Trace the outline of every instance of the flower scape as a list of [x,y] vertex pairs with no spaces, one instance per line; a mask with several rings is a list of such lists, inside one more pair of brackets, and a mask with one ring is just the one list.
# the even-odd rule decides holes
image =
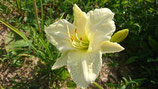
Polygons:
[[93,83],[98,76],[102,66],[102,54],[109,53],[113,53],[121,51],[125,49],[117,43],[115,42],[111,42],[110,40],[116,28],[113,20],[114,14],[110,9],[106,8],[96,9],[87,13],[83,12],[75,3],[73,7],[74,15],[74,20],[73,24],[69,23],[66,19],[61,19],[45,28],[46,35],[49,41],[62,53],[60,58],[58,58],[52,68],[53,70],[61,67],[66,65],[69,72],[74,82],[79,86],[83,88],[87,88],[89,84]]

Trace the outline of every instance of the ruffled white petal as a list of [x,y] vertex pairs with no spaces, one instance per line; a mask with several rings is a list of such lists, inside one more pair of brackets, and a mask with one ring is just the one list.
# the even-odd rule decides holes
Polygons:
[[78,51],[74,52],[70,52],[68,58],[67,63],[68,71],[69,71],[74,82],[81,87],[87,87],[88,85],[88,84],[85,79],[84,76],[82,65],[82,61],[81,58],[83,54],[82,52]]
[[70,31],[74,31],[75,27],[76,26],[74,26],[70,23],[67,21],[63,19],[61,20],[60,20],[54,23],[47,27],[46,28],[45,30],[46,34],[47,37],[50,42],[57,47],[60,51],[64,51],[73,49],[70,39],[69,35],[68,34],[68,28]]
[[[111,28],[107,27],[109,23],[113,24],[115,22],[111,22],[114,16],[114,14],[110,9],[106,8],[102,8],[100,9],[95,9],[94,11],[90,11],[87,13],[88,19],[88,28],[90,29],[86,29],[90,32],[94,32],[98,30],[99,30],[107,34],[107,33],[114,32],[115,28],[115,24],[114,26],[110,26],[110,27]],[[102,29],[99,29],[100,28]]]
[[79,86],[84,88],[88,87],[89,84],[94,82],[98,75],[100,71],[102,63],[101,54],[102,53],[98,51],[94,52],[88,52],[76,51],[77,52],[73,52],[69,53],[67,64],[68,69],[74,82],[79,85]]
[[68,56],[68,52],[63,52],[60,58],[58,58],[56,62],[54,64],[52,68],[52,70],[59,68],[66,65],[67,63]]
[[110,42],[108,41],[104,41],[101,46],[101,49],[102,53],[110,53],[119,52],[125,49],[120,45],[117,43]]
[[103,9],[96,9],[93,11],[91,11],[87,13],[88,19],[87,27],[86,32],[88,34],[88,38],[91,42],[90,45],[90,49],[91,47],[93,51],[94,50],[98,47],[99,47],[100,42],[105,41],[106,41],[110,40],[111,36],[115,30],[116,26],[115,28],[115,24],[113,20],[112,20],[114,16],[114,12],[113,14],[112,11],[110,9],[106,8],[101,8]]
[[93,83],[98,76],[101,69],[102,63],[102,53],[99,51],[91,51],[93,52],[88,52],[84,54],[83,53],[82,59],[82,63],[84,71],[84,75],[86,79],[87,77],[87,81],[90,83]]
[[74,14],[74,24],[77,28],[78,30],[78,34],[84,36],[85,36],[85,27],[87,23],[87,16],[85,12],[82,12],[82,11],[75,3],[73,8]]

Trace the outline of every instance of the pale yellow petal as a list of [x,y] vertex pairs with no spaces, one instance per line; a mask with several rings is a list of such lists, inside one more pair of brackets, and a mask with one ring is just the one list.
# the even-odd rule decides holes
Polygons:
[[83,54],[82,52],[78,51],[72,51],[74,52],[70,52],[68,58],[67,62],[67,66],[68,70],[71,75],[72,78],[75,83],[81,87],[85,87],[83,88],[88,87],[88,84],[85,78],[84,77],[83,69],[82,64],[81,58]]
[[[88,25],[87,29],[88,27],[87,31],[91,33],[92,32],[101,31],[105,33],[103,34],[111,33],[115,31],[115,26],[113,20],[112,22],[114,15],[114,14],[110,9],[106,8],[103,8],[99,9],[95,9],[94,11],[90,11],[87,13],[88,19],[88,23],[87,27]],[[110,25],[112,26],[109,26]]]
[[61,20],[60,20],[52,24],[45,28],[46,35],[49,41],[54,45],[61,51],[63,51],[73,49],[70,39],[69,35],[68,34],[68,28],[71,32],[74,28],[75,30],[75,26],[74,26],[70,23],[67,21],[63,19]]
[[56,62],[54,64],[52,68],[52,70],[59,68],[66,65],[67,63],[68,56],[68,52],[63,52],[60,58],[58,58]]
[[85,88],[88,87],[89,84],[93,83],[99,74],[100,70],[102,65],[101,52],[97,51],[93,52],[88,52],[88,53],[83,51],[79,51],[75,52],[76,51],[69,53],[68,59],[67,63],[68,69],[74,82],[81,87]]
[[74,14],[74,24],[77,28],[78,30],[78,34],[81,35],[85,35],[85,27],[87,23],[87,16],[85,12],[82,12],[82,11],[75,3],[73,8]]
[[108,41],[104,41],[101,46],[101,49],[102,53],[110,53],[119,52],[125,49],[120,45],[117,43],[110,42]]
[[101,69],[102,63],[102,53],[98,51],[94,51],[90,52],[83,54],[82,59],[82,63],[84,71],[84,75],[87,79],[88,83],[93,83],[96,79],[98,76]]
[[88,22],[86,27],[87,29],[86,28],[86,32],[88,35],[88,39],[89,39],[91,43],[90,44],[90,48],[93,50],[99,49],[97,48],[99,47],[101,42],[104,41],[109,41],[111,37],[111,36],[115,30],[116,26],[115,28],[115,24],[113,20],[114,14],[110,9],[106,8],[101,8],[103,9],[96,9],[93,11],[88,12],[87,14],[88,18]]

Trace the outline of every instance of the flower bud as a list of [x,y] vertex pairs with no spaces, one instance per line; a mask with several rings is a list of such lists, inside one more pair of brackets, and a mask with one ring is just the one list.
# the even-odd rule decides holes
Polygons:
[[113,42],[117,42],[117,43],[121,42],[127,37],[129,30],[130,29],[125,29],[121,30],[117,32],[111,37],[110,41]]

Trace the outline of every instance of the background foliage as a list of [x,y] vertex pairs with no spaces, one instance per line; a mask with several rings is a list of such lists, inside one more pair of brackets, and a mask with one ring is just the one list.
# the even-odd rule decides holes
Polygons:
[[[123,89],[156,89],[158,85],[158,65],[157,67],[158,61],[158,26],[158,0],[36,0],[37,7],[40,27],[42,31],[39,32],[38,24],[36,23],[34,7],[32,0],[15,0],[17,1],[9,0],[2,0],[0,3],[0,18],[8,27],[13,30],[8,34],[4,45],[1,46],[0,51],[0,63],[4,64],[9,61],[10,66],[18,67],[22,67],[25,58],[37,57],[39,59],[42,66],[38,66],[35,71],[36,71],[35,80],[31,82],[20,82],[12,81],[14,84],[13,89],[21,88],[34,89],[45,88],[43,89],[53,88],[57,89],[63,86],[62,84],[66,81],[67,88],[75,88],[76,86],[72,81],[66,69],[62,68],[52,71],[51,67],[56,60],[60,55],[59,51],[52,45],[47,41],[45,35],[44,30],[44,26],[51,24],[61,18],[66,19],[73,23],[73,13],[72,8],[75,3],[84,11],[87,12],[96,8],[102,8],[106,7],[111,9],[115,13],[114,22],[115,20],[117,30],[128,28],[129,30],[129,34],[127,38],[121,43],[126,50],[120,53],[116,56],[115,54],[108,54],[103,56],[113,58],[109,64],[109,66],[116,68],[119,68],[118,73],[120,77],[120,82],[117,84],[105,83],[101,85],[107,85],[112,88]],[[38,82],[40,81],[46,81],[44,82]],[[10,23],[11,25],[6,24]]]

